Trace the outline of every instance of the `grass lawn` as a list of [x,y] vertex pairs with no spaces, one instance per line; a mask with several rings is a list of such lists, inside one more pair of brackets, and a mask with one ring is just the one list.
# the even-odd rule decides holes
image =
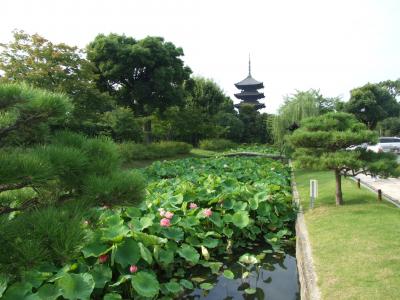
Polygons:
[[[322,172],[298,170],[295,174],[311,242],[318,280],[322,295],[322,299],[369,299],[373,300],[400,299],[400,209],[386,202],[378,203],[376,195],[364,189],[358,189],[355,182],[348,180],[343,180],[343,194],[345,203],[344,207],[336,207],[334,198],[335,184],[333,172]],[[319,197],[316,201],[314,210],[309,209],[309,179],[317,179],[319,183]]]

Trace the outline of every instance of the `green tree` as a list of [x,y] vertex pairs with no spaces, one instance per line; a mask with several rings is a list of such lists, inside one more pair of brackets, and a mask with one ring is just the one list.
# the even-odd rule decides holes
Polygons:
[[158,110],[163,111],[170,106],[182,104],[184,94],[183,83],[190,78],[191,70],[185,66],[181,58],[183,51],[170,42],[166,42],[160,37],[149,37],[139,40],[122,35],[112,34],[107,35],[100,34],[87,47],[89,60],[95,64],[99,74],[98,84],[105,90],[115,94],[119,103],[131,107],[136,114],[142,116],[147,116]]
[[378,122],[377,127],[378,130],[381,136],[396,136],[400,135],[400,117],[389,117],[391,118],[387,118],[382,121]]
[[268,114],[257,111],[253,105],[246,104],[242,104],[239,109],[239,118],[243,124],[243,133],[240,139],[240,142],[249,143],[265,143],[270,140],[269,137],[269,133],[267,129],[267,124]]
[[219,126],[222,130],[222,131],[219,136],[220,137],[228,139],[236,142],[240,142],[244,134],[245,126],[243,122],[238,116],[236,113],[221,112],[217,114],[216,114],[214,118],[215,118],[217,126]]
[[186,89],[188,92],[188,96],[186,102],[186,106],[194,107],[200,110],[208,116],[212,116],[220,112],[234,113],[234,109],[233,102],[213,80],[207,79],[200,77],[195,77],[191,79],[190,85],[186,85]]
[[398,100],[399,100],[400,94],[400,79],[396,79],[398,80],[388,80],[380,82],[378,85],[384,88],[394,97]]
[[223,130],[221,127],[217,126],[213,120],[208,118],[202,111],[195,107],[179,108],[181,107],[170,107],[165,113],[162,119],[156,117],[155,124],[155,129],[160,139],[167,139],[184,141],[196,146],[197,146],[200,139],[218,136]]
[[130,108],[118,107],[112,111],[104,113],[100,123],[103,128],[101,132],[104,135],[112,137],[116,142],[128,141],[143,142],[143,134],[139,120],[135,118],[133,113]]
[[96,86],[96,76],[94,72],[94,67],[89,61],[85,59],[85,53],[76,47],[72,47],[63,43],[55,44],[41,36],[37,34],[30,35],[22,31],[13,31],[14,40],[7,44],[1,44],[2,52],[0,52],[0,69],[5,73],[1,80],[2,82],[24,82],[35,87],[46,89],[51,91],[65,93],[70,96],[75,107],[71,117],[69,119],[69,126],[76,130],[84,130],[88,125],[91,132],[90,125],[98,120],[98,115],[113,108],[113,99],[106,93],[101,93]]
[[175,139],[185,141],[197,146],[200,139],[221,137],[230,138],[240,138],[243,130],[243,125],[234,109],[233,102],[222,90],[216,83],[211,80],[200,77],[195,77],[190,80],[186,81],[184,85],[186,95],[183,105],[170,107],[163,113],[162,117],[159,116],[154,119],[154,135],[159,139]]
[[[185,93],[183,83],[190,78],[191,70],[182,62],[183,50],[170,42],[166,42],[160,37],[149,37],[139,40],[123,35],[112,34],[106,35],[100,34],[87,47],[89,61],[94,63],[98,71],[99,77],[97,82],[99,87],[115,96],[120,105],[130,107],[137,116],[149,116],[154,113],[163,113],[169,106],[182,105]],[[145,138],[146,142],[151,142],[151,117],[144,124]]]
[[10,84],[0,84],[0,147],[8,145],[20,145],[36,143],[45,141],[49,136],[50,126],[59,126],[67,119],[73,108],[71,101],[66,96],[59,94],[55,94],[42,90],[34,89],[26,85]]
[[322,96],[318,90],[311,89],[307,91],[298,91],[293,95],[285,97],[283,105],[279,108],[278,113],[273,119],[271,123],[271,127],[274,143],[283,149],[286,146],[285,141],[285,136],[298,127],[301,121],[305,118],[315,116],[336,110],[341,103],[339,98],[326,98]]
[[71,111],[72,105],[66,96],[17,84],[0,84],[0,245],[0,273],[6,269],[11,272],[18,272],[26,268],[31,268],[45,262],[61,264],[79,255],[79,250],[84,243],[85,233],[81,220],[88,208],[103,205],[135,204],[142,199],[144,186],[142,176],[136,172],[122,170],[117,145],[105,137],[95,138],[88,138],[80,134],[68,132],[59,132],[54,135],[46,135],[41,144],[29,143],[31,132],[40,127],[40,132],[49,133],[45,129],[64,121]]
[[397,165],[396,158],[393,154],[385,153],[375,153],[371,151],[361,150],[349,151],[345,149],[353,144],[370,143],[374,143],[378,140],[376,133],[367,129],[365,125],[359,122],[353,115],[346,113],[332,113],[332,112],[320,116],[307,118],[301,122],[301,127],[295,131],[288,139],[295,150],[294,156],[298,165],[308,168],[332,170],[335,174],[336,186],[336,204],[340,205],[344,204],[341,185],[341,176],[349,174],[353,176],[361,173],[365,174],[387,176],[395,174]]
[[351,98],[345,105],[345,111],[353,114],[370,129],[375,129],[378,122],[390,117],[398,117],[400,112],[400,104],[397,102],[395,97],[389,92],[387,88],[382,87],[378,84],[372,84],[368,83],[362,87],[351,90]]

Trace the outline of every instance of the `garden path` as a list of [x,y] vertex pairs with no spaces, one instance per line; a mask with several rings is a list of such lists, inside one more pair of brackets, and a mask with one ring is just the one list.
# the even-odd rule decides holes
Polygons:
[[385,179],[381,178],[372,178],[371,176],[367,176],[362,174],[355,176],[360,179],[362,183],[366,183],[367,185],[371,186],[376,189],[381,189],[383,193],[389,196],[394,199],[399,203],[400,203],[400,178],[389,178]]

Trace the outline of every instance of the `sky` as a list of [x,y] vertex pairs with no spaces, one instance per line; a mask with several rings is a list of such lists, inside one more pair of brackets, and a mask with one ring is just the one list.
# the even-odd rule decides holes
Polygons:
[[285,97],[299,90],[318,89],[326,97],[340,97],[348,101],[351,89],[368,83],[400,78],[400,0],[195,0],[18,0],[0,0],[0,43],[8,43],[12,37],[12,30],[21,29],[30,34],[37,33],[54,42],[62,42],[83,48],[99,34],[118,33],[139,39],[148,36],[161,36],[183,49],[185,54],[183,59],[196,75],[212,79],[233,99],[237,91],[233,84],[247,77],[249,52],[252,60],[252,75],[256,80],[264,82],[266,112],[275,113]]

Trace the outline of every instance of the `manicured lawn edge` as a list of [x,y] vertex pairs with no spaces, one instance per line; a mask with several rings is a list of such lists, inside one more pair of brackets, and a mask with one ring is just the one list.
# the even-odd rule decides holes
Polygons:
[[301,299],[319,300],[321,297],[317,282],[317,276],[316,274],[312,256],[312,251],[307,228],[301,206],[293,169],[291,161],[288,162],[292,170],[292,176],[291,180],[292,186],[293,201],[299,206],[299,211],[297,217],[295,229],[296,229],[296,256],[299,278]]
[[[334,196],[335,180],[332,172],[295,169],[296,181],[311,244],[315,269],[318,275],[318,286],[320,290],[322,299],[361,299],[365,300],[388,299],[398,300],[400,281],[400,253],[400,209],[385,201],[378,202],[376,194],[364,188],[358,189],[354,181],[347,179],[342,180],[345,205],[336,207]],[[308,196],[310,179],[319,179],[319,196],[315,202],[314,209],[310,210]]]

